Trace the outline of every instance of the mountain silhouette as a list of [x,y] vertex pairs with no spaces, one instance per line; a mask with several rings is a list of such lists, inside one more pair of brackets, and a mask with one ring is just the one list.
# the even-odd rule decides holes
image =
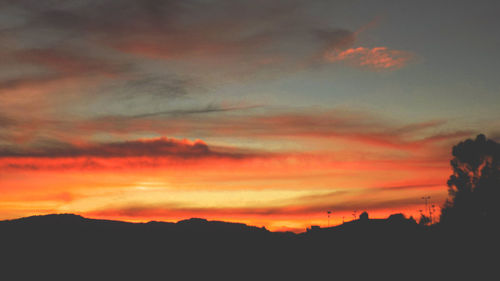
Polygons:
[[[393,215],[386,219],[360,219],[329,228],[312,228],[305,232],[297,234],[289,232],[272,232],[265,229],[238,223],[232,223],[194,218],[173,223],[167,222],[130,223],[118,221],[90,219],[70,214],[35,216],[0,222],[0,248],[5,261],[1,262],[4,275],[13,274],[23,280],[48,276],[52,280],[166,280],[170,278],[188,280],[236,280],[311,279],[338,276],[362,277],[368,273],[396,277],[405,272],[412,272],[422,265],[428,270],[450,274],[461,261],[466,260],[464,253],[468,251],[476,254],[474,264],[488,252],[489,242],[479,240],[456,247],[460,237],[451,240],[446,230],[419,225],[412,219],[407,219],[401,214]],[[473,235],[466,239],[474,239]]]

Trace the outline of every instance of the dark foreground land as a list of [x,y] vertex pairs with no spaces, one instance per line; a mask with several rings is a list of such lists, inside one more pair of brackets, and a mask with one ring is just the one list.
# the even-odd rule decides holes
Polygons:
[[445,228],[441,226],[424,227],[397,214],[382,220],[367,219],[352,221],[336,227],[311,230],[301,234],[272,232],[265,229],[239,224],[193,219],[172,223],[157,222],[135,223],[89,219],[74,215],[47,215],[0,222],[0,280],[326,280],[396,279],[400,280],[429,279],[451,280],[456,276],[478,280],[499,280],[498,231],[492,226],[476,226]]

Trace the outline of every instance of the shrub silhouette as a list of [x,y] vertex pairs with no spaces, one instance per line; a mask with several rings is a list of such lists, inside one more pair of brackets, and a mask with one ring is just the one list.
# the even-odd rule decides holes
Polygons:
[[430,217],[427,216],[423,214],[421,214],[419,220],[418,224],[419,223],[421,225],[430,225],[431,223]]
[[440,220],[442,224],[453,225],[460,225],[481,224],[486,225],[491,224],[495,221],[498,221],[500,206],[498,202],[500,193],[500,144],[492,140],[487,139],[484,135],[480,134],[474,140],[468,139],[454,146],[452,152],[453,158],[451,162],[453,173],[447,182],[448,186],[449,198],[443,207]]

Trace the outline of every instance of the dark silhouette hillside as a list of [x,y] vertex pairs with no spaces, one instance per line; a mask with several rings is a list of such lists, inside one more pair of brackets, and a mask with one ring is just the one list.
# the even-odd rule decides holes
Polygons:
[[121,280],[126,279],[139,280],[162,277],[176,277],[181,276],[195,278],[206,275],[213,271],[222,276],[230,277],[239,268],[253,266],[265,267],[272,265],[261,261],[272,258],[266,253],[281,253],[285,248],[286,241],[293,238],[290,233],[272,233],[264,229],[236,223],[229,223],[199,219],[191,219],[173,223],[158,222],[136,223],[89,219],[70,214],[38,216],[0,222],[0,247],[3,257],[9,257],[2,263],[3,269],[12,269],[18,267],[15,272],[28,275],[24,279],[40,274],[72,279],[76,276],[85,276],[89,279],[98,274],[105,274],[112,280]]
[[[198,280],[202,278],[212,280],[255,280],[321,278],[335,276],[363,277],[367,272],[395,277],[423,263],[432,270],[441,269],[445,272],[448,266],[460,262],[454,250],[455,245],[437,230],[419,225],[412,219],[407,219],[401,214],[393,215],[386,219],[370,219],[366,217],[331,228],[317,228],[300,234],[275,232],[242,224],[193,219],[172,223],[159,222],[139,223],[87,219],[76,215],[57,215],[37,216],[0,222],[0,244],[3,260],[1,264],[3,275],[14,274],[24,281],[39,276],[50,276],[52,280],[76,280],[82,278],[88,280],[165,280],[169,279]],[[467,250],[478,250],[462,248],[460,252]],[[366,269],[359,272],[358,267]],[[448,261],[443,265],[442,259]]]

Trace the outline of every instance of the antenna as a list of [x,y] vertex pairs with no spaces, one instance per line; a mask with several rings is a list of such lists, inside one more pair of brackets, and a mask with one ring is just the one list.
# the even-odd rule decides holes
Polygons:
[[425,201],[425,209],[427,212],[429,216],[430,222],[432,225],[432,212],[428,203],[428,201],[429,201],[431,197],[429,196],[420,197]]
[[435,212],[435,204],[432,204],[431,207],[431,213],[430,217],[431,223],[432,225],[433,219],[433,215]]

